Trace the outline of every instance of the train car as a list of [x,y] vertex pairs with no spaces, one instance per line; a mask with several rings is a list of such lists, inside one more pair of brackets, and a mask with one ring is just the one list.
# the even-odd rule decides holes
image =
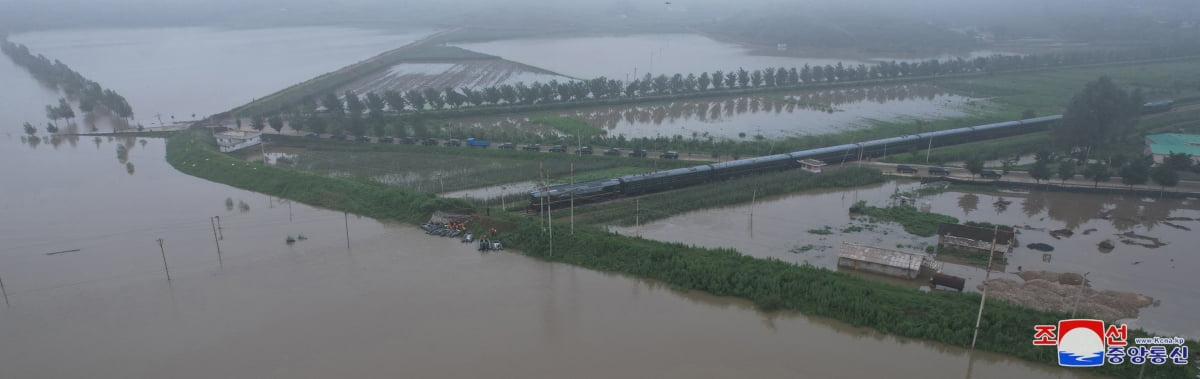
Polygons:
[[714,179],[724,179],[732,177],[769,171],[798,167],[798,163],[788,154],[777,154],[775,155],[730,161],[707,165],[712,167],[712,175]]
[[[804,159],[814,159],[824,161],[833,164],[857,159],[857,151],[859,148],[859,144],[845,144],[841,145],[821,148],[789,153],[792,159],[798,161]],[[851,151],[856,152],[851,156]]]
[[620,188],[622,193],[626,195],[634,195],[682,187],[700,183],[711,179],[712,168],[709,164],[691,167],[674,169],[641,174],[629,175],[619,178],[621,184]]
[[546,187],[545,189],[530,191],[530,208],[536,210],[546,205],[552,209],[566,207],[573,202],[577,205],[608,200],[620,195],[620,181],[616,179],[600,179],[572,184],[564,184]]
[[890,152],[894,154],[905,152],[919,145],[921,138],[915,135],[900,136],[865,142],[860,144],[861,154],[862,157],[878,158],[886,155]]

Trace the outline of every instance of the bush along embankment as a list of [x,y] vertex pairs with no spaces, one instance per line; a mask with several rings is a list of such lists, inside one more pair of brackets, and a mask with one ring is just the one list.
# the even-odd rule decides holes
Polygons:
[[206,132],[189,131],[177,134],[168,139],[167,150],[167,161],[175,168],[187,174],[248,190],[290,199],[315,206],[345,211],[370,217],[416,223],[426,220],[433,211],[440,210],[452,211],[470,208],[469,203],[458,199],[439,198],[431,194],[405,190],[366,180],[344,179],[333,179],[321,175],[286,169],[241,160],[219,152],[212,137]]
[[897,222],[902,225],[905,231],[911,234],[923,237],[929,237],[935,235],[939,224],[944,223],[957,223],[958,219],[954,217],[930,212],[922,212],[912,206],[905,205],[882,208],[866,205],[866,201],[860,201],[851,206],[849,211],[852,213],[865,215],[875,219]]
[[[549,236],[534,219],[505,213],[482,221],[505,227],[501,235],[506,245],[532,257],[582,266],[591,269],[623,273],[665,282],[679,289],[705,291],[716,295],[741,297],[755,302],[764,309],[787,309],[830,318],[900,336],[925,339],[957,346],[969,346],[979,302],[979,294],[935,291],[931,293],[850,276],[820,268],[746,256],[729,249],[709,249],[630,237],[608,232],[594,226],[577,226],[573,235],[560,230],[555,237],[551,251]],[[173,136],[168,143],[168,161],[183,172],[222,183],[321,206],[382,219],[417,222],[434,209],[452,209],[462,204],[457,201],[436,199],[432,196],[379,185],[253,164],[218,153],[207,134],[192,132]],[[1067,313],[1035,310],[993,300],[984,313],[977,347],[1046,364],[1056,361],[1056,349],[1031,345],[1034,325],[1051,324],[1069,317]],[[1175,378],[1196,376],[1193,366],[1147,366],[1145,378]],[[1141,367],[1133,365],[1108,365],[1084,370],[1092,374],[1133,377]],[[1130,337],[1145,337],[1146,333],[1133,330]],[[1193,342],[1190,349],[1200,348]]]

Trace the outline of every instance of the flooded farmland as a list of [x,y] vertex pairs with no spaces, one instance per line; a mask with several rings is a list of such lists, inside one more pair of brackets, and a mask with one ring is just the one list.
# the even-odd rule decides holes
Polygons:
[[[1085,377],[1080,372],[932,343],[891,337],[839,323],[786,312],[760,312],[744,301],[670,289],[655,282],[533,260],[511,252],[480,254],[455,240],[430,237],[416,229],[287,202],[181,174],[163,162],[164,144],[160,139],[91,137],[65,138],[35,144],[21,139],[20,122],[42,118],[40,105],[59,96],[43,90],[21,70],[0,64],[1,96],[19,101],[0,102],[0,158],[9,163],[0,167],[0,209],[0,271],[9,303],[0,307],[0,377],[109,378],[154,377],[193,378],[232,377],[324,378],[349,376],[372,377],[712,377],[749,376],[829,377],[928,376],[931,364],[950,377],[987,378],[1038,377]],[[115,87],[137,85],[172,93],[181,87],[97,81]],[[873,360],[843,353],[866,347],[872,351]],[[131,174],[118,155],[118,144],[127,150],[124,160],[137,166]],[[221,217],[217,239],[213,237],[214,216]],[[172,281],[167,282],[162,255],[167,261]],[[306,237],[289,246],[285,237]]]
[[[870,126],[873,120],[893,121],[907,119],[936,119],[963,116],[968,109],[984,103],[978,100],[954,94],[935,86],[926,84],[891,85],[783,92],[723,98],[707,98],[650,103],[582,108],[557,113],[577,118],[604,129],[609,136],[644,137],[648,138],[680,136],[687,138],[707,138],[739,140],[759,136],[771,139],[831,133]],[[514,128],[525,130],[538,127],[526,116],[495,116],[458,119],[451,121],[452,126],[474,128]]]
[[[1193,200],[1164,200],[1063,193],[1034,192],[993,194],[987,193],[946,192],[918,199],[933,212],[950,215],[962,221],[980,221],[1019,226],[1019,244],[999,274],[994,272],[991,277],[1017,279],[1017,271],[1040,270],[1058,272],[1090,273],[1088,279],[1094,289],[1136,292],[1156,299],[1156,305],[1141,310],[1140,316],[1129,324],[1171,335],[1200,336],[1194,316],[1200,309],[1200,293],[1190,282],[1190,273],[1200,267],[1200,259],[1188,245],[1196,240],[1193,230],[1200,227],[1200,204]],[[922,238],[905,233],[897,223],[871,223],[853,219],[847,208],[860,199],[876,206],[887,206],[893,193],[910,191],[919,184],[891,182],[843,192],[823,191],[804,193],[743,205],[692,212],[632,228],[613,228],[622,234],[639,234],[648,238],[714,247],[733,247],[746,254],[836,269],[839,244],[843,241],[908,251],[923,251],[926,246],[936,245],[936,237]],[[947,262],[943,272],[966,278],[968,289],[974,290],[986,274],[982,268]],[[1053,245],[1054,251],[1046,253],[1025,247],[1033,242]],[[1061,229],[1072,230],[1074,236],[1055,238],[1048,232]],[[870,276],[874,279],[922,287],[923,282],[902,281]],[[1117,246],[1107,253],[1096,246],[1107,239]],[[828,228],[829,234],[809,232]],[[1156,247],[1149,240],[1165,244]]]
[[[298,27],[263,29],[162,28],[146,29],[58,30],[23,33],[9,36],[9,40],[27,45],[33,53],[60,60],[84,76],[123,95],[132,105],[137,122],[147,126],[158,126],[159,114],[165,123],[201,118],[236,107],[289,86],[414,41],[432,32],[419,30],[405,33],[395,33],[361,29],[329,27]],[[254,80],[248,80],[246,72],[253,72]]]

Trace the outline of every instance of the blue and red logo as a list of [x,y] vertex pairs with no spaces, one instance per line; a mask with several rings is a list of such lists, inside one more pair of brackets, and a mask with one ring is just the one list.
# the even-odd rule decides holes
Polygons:
[[1109,325],[1106,331],[1103,320],[1087,319],[1060,320],[1057,325],[1036,325],[1033,345],[1046,346],[1057,346],[1059,365],[1067,367],[1092,367],[1104,365],[1106,348],[1110,346],[1118,347],[1127,345],[1128,331],[1127,326],[1123,324],[1119,327],[1115,325]]

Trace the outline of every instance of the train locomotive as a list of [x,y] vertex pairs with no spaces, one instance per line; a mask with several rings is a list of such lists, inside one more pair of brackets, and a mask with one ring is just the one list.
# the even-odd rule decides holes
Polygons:
[[536,212],[546,207],[553,209],[567,206],[608,200],[620,196],[630,196],[673,189],[750,174],[800,167],[802,160],[813,159],[831,163],[842,163],[868,158],[882,157],[890,151],[894,154],[904,152],[1012,136],[1047,130],[1049,126],[1061,119],[1061,114],[1027,119],[916,134],[772,155],[625,176],[613,178],[550,186],[530,192],[530,209]]

